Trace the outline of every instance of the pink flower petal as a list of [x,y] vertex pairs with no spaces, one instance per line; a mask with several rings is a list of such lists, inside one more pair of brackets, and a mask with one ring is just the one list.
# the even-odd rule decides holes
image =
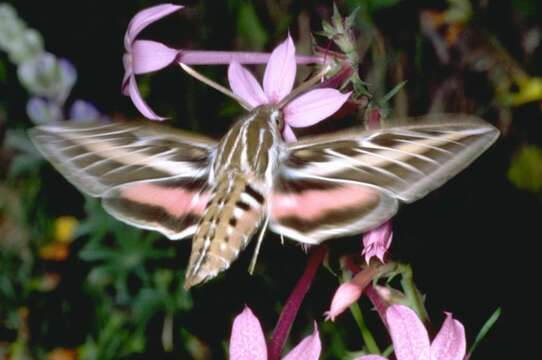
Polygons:
[[170,14],[183,8],[184,7],[180,5],[168,4],[162,4],[145,9],[137,13],[132,19],[129,24],[124,40],[124,44],[127,51],[129,51],[132,43],[140,32],[149,25],[154,22]]
[[284,357],[283,360],[318,360],[321,350],[321,344],[317,327],[315,322],[313,334],[305,338]]
[[355,360],[388,360],[388,359],[379,355],[367,355],[354,359]]
[[326,314],[326,320],[334,321],[336,317],[342,313],[358,300],[362,293],[363,288],[355,283],[351,282],[347,282],[340,285],[336,291],[334,295],[330,306],[330,310]]
[[376,285],[372,286],[369,286],[366,291],[366,294],[373,305],[378,314],[386,327],[388,327],[385,314],[387,309],[390,304],[388,294],[388,288],[383,287]]
[[230,87],[235,94],[244,100],[253,107],[253,108],[268,102],[267,98],[256,78],[245,68],[235,61],[230,63],[228,70],[228,78]]
[[352,304],[358,300],[365,288],[369,285],[376,273],[376,269],[372,267],[367,267],[358,272],[351,280],[345,283],[341,284],[334,295],[330,309],[327,315],[333,322],[335,317],[351,306]]
[[291,92],[295,81],[296,71],[295,47],[292,38],[288,34],[288,38],[274,49],[270,57],[265,70],[263,81],[263,89],[269,100],[274,103],[278,102]]
[[232,329],[229,350],[229,358],[233,360],[263,360],[267,359],[267,348],[263,332],[259,321],[252,312],[248,306],[245,306],[244,310],[235,318]]
[[363,244],[364,248],[361,255],[365,255],[365,260],[368,264],[370,260],[374,255],[382,262],[384,262],[384,256],[390,247],[393,236],[391,221],[388,220],[379,226],[365,233],[363,237]]
[[328,88],[313,90],[291,101],[284,109],[285,120],[287,124],[293,127],[305,127],[313,125],[335,113],[346,102],[351,93],[343,94],[337,90]]
[[388,307],[386,311],[386,317],[396,356],[398,360],[430,360],[430,346],[428,334],[423,324],[419,319],[416,313],[407,306],[394,304]]
[[431,360],[463,360],[466,352],[466,344],[465,331],[463,325],[457,320],[453,319],[452,314],[446,313],[447,317],[440,330],[431,345]]
[[132,66],[134,74],[143,74],[161,69],[171,64],[176,59],[178,52],[177,50],[170,48],[158,42],[146,40],[136,40],[132,46]]
[[159,116],[152,111],[142,98],[137,85],[137,82],[133,74],[129,79],[127,89],[128,94],[132,100],[137,109],[146,117],[152,120],[163,120],[167,118]]
[[286,124],[285,124],[283,132],[283,137],[286,142],[293,142],[297,141],[297,138],[293,131],[291,127]]

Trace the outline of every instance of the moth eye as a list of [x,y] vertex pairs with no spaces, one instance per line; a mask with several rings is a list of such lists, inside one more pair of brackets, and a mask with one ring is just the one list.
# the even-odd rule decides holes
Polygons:
[[280,116],[277,120],[277,124],[278,128],[282,131],[283,130],[285,123],[284,125],[284,120],[282,116]]
[[283,130],[285,124],[284,121],[284,116],[282,112],[278,112],[277,112],[275,117],[274,115],[274,119],[278,129],[281,131]]

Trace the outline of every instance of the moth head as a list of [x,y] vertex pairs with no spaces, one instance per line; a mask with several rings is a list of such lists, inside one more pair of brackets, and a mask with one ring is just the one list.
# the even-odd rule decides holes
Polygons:
[[266,119],[265,121],[269,122],[272,126],[276,128],[279,132],[283,131],[285,125],[284,116],[283,110],[276,106],[264,105],[259,107],[257,110],[259,114],[261,119]]

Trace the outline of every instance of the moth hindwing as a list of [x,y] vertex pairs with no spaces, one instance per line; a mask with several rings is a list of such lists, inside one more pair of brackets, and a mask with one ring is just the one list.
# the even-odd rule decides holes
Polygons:
[[479,119],[468,115],[436,115],[392,123],[401,123],[381,129],[368,131],[357,129],[305,139],[289,144],[283,142],[270,108],[259,107],[239,120],[219,143],[196,135],[146,123],[77,124],[47,125],[31,130],[31,136],[38,149],[64,176],[84,193],[102,199],[105,209],[116,218],[137,227],[159,231],[171,239],[179,239],[195,235],[186,284],[190,286],[211,278],[230,264],[247,244],[263,219],[268,219],[272,231],[306,244],[317,244],[327,239],[366,231],[395,215],[400,202],[408,203],[417,200],[444,183],[473,161],[499,137],[495,128]]

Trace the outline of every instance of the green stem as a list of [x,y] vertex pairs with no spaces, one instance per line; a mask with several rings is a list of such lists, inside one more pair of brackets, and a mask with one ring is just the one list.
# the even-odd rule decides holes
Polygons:
[[424,324],[429,324],[430,320],[427,312],[424,305],[424,301],[422,296],[419,291],[415,285],[413,278],[413,273],[412,269],[410,265],[401,265],[401,272],[402,276],[401,283],[404,292],[409,300],[409,302],[414,308],[420,318]]
[[360,330],[363,339],[370,354],[381,354],[380,350],[371,332],[368,328],[364,320],[360,306],[356,302],[350,306],[350,310]]

